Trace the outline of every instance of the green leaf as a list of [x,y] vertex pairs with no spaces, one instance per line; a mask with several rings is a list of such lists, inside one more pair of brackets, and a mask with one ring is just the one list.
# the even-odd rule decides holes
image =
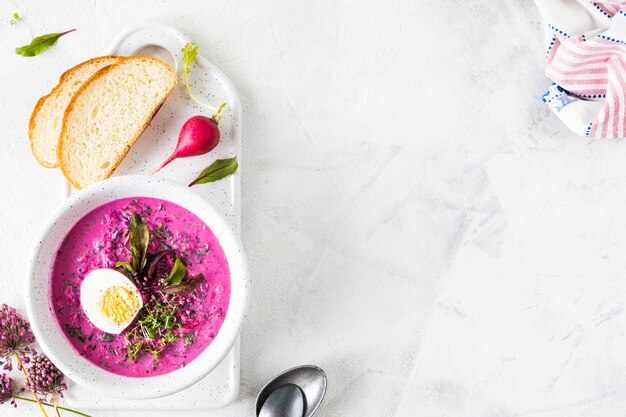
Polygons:
[[115,263],[116,268],[122,267],[125,270],[132,274],[133,273],[133,269],[132,265],[128,262],[123,261],[119,261]]
[[138,214],[132,214],[129,225],[129,241],[131,248],[131,253],[133,269],[137,272],[139,272],[145,267],[147,250],[149,239],[149,233],[147,225],[142,220]]
[[173,268],[171,272],[165,281],[165,286],[174,286],[179,285],[182,281],[186,274],[186,268],[182,261],[178,258],[176,258]]
[[50,47],[55,44],[58,39],[68,33],[75,31],[75,29],[69,31],[58,33],[53,33],[40,36],[33,39],[30,44],[20,47],[16,48],[16,53],[26,57],[30,57],[38,55],[46,50]]
[[204,282],[204,275],[199,275],[199,276],[176,285],[169,286],[162,291],[166,294],[175,295],[182,295],[187,294],[192,292],[196,287]]
[[219,159],[203,170],[193,182],[189,184],[190,187],[198,184],[202,184],[217,181],[236,172],[238,165],[235,157],[227,159]]
[[20,19],[20,17],[18,13],[16,11],[13,15],[13,17],[10,21],[10,24],[13,25],[19,21]]
[[190,66],[194,63],[197,57],[198,52],[198,48],[193,42],[189,42],[182,48],[183,56],[182,60],[184,65],[184,73],[187,74],[189,73]]
[[166,333],[163,339],[164,344],[170,343],[175,341],[179,340],[179,337],[175,335],[176,334],[172,331],[171,331],[167,333]]

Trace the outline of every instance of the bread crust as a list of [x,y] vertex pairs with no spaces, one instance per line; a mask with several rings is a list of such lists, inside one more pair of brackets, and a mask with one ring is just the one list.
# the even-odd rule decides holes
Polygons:
[[58,84],[46,95],[40,98],[37,102],[30,117],[28,133],[31,151],[38,163],[44,167],[49,168],[55,168],[59,167],[58,156],[56,163],[50,163],[37,154],[35,148],[33,135],[36,122],[36,118],[44,104],[49,98],[53,96],[61,90],[67,80],[71,78],[73,74],[81,69],[85,66],[101,60],[109,60],[114,59],[119,61],[120,57],[110,55],[108,56],[102,56],[93,58],[83,62],[67,70],[60,76]]
[[160,60],[150,56],[129,56],[127,57],[117,57],[121,59],[117,63],[104,67],[92,75],[76,92],[70,101],[64,113],[61,133],[59,139],[59,144],[57,150],[57,158],[62,172],[69,183],[77,189],[81,189],[90,184],[79,184],[76,180],[72,178],[67,166],[69,163],[63,156],[63,150],[67,136],[67,120],[74,107],[77,100],[85,89],[96,80],[102,77],[119,65],[129,60],[141,59],[145,59],[157,62],[165,67],[173,76],[174,81],[164,96],[163,99],[156,103],[151,113],[139,130],[137,135],[128,142],[124,149],[119,153],[114,161],[111,161],[110,167],[106,172],[104,179],[109,178],[125,157],[132,146],[146,129],[153,118],[177,85],[177,74],[171,67]]

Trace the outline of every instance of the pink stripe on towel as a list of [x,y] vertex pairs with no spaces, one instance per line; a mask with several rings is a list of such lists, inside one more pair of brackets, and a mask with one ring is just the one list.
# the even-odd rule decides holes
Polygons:
[[626,1],[607,0],[598,2],[582,0],[535,0],[542,12],[549,28],[548,35],[549,46],[546,61],[546,75],[557,85],[550,88],[543,99],[568,127],[580,134],[596,138],[620,138],[626,134],[626,12]]

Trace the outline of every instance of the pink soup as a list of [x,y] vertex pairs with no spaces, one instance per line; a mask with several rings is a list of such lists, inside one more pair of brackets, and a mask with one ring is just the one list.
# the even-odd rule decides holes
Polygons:
[[[186,366],[211,344],[221,327],[227,312],[230,296],[230,273],[226,257],[217,239],[209,227],[193,213],[173,203],[155,198],[136,197],[116,200],[98,207],[77,222],[61,243],[51,271],[51,302],[58,324],[77,353],[101,368],[116,374],[131,377],[141,377],[162,375]],[[140,310],[134,323],[117,336],[105,333],[94,326],[85,315],[80,303],[81,282],[90,271],[100,268],[116,268],[116,262],[132,262],[128,236],[129,219],[134,214],[138,214],[149,229],[148,262],[155,254],[164,253],[152,278],[128,275],[139,289],[144,302],[144,308]],[[166,340],[152,339],[136,340],[137,331],[130,333],[155,304],[167,306],[171,309],[174,324]],[[201,282],[184,294],[163,293],[163,282],[172,269],[176,257],[187,267],[186,281]]]

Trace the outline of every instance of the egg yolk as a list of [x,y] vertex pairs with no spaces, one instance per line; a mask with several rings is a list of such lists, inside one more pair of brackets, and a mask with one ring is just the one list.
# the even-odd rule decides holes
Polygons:
[[100,308],[105,317],[115,324],[120,325],[127,322],[134,317],[140,307],[140,304],[136,294],[127,288],[122,286],[112,286],[114,287],[107,288],[100,299]]

